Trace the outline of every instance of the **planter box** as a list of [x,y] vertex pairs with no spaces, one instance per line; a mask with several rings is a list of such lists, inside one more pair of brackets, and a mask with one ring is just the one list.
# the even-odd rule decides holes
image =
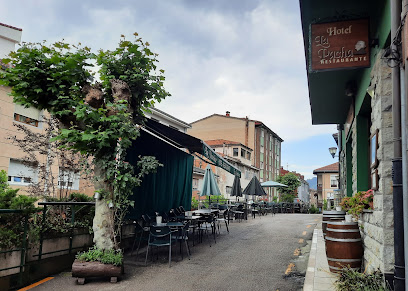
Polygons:
[[[0,254],[0,269],[11,268],[13,269],[11,269],[0,271],[0,277],[8,276],[9,275],[16,274],[20,272],[21,255],[21,251],[13,251],[15,252],[8,253],[4,253]],[[16,267],[17,268],[12,268],[12,267]]]
[[72,277],[77,277],[77,283],[81,285],[85,283],[85,278],[94,277],[110,277],[110,282],[115,283],[117,282],[118,277],[120,277],[123,272],[123,266],[116,266],[109,264],[105,264],[98,262],[83,262],[75,260],[72,266]]

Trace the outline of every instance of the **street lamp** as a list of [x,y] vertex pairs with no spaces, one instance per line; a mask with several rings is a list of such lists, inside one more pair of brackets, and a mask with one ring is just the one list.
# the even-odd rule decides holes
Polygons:
[[329,151],[332,156],[332,158],[335,158],[335,155],[337,151],[337,147],[331,147],[330,146]]

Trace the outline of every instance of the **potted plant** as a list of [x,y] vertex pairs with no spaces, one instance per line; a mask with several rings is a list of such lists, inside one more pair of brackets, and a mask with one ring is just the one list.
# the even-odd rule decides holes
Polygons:
[[81,285],[85,283],[85,278],[90,277],[110,277],[110,282],[116,283],[118,278],[123,272],[123,254],[121,250],[113,250],[115,249],[104,250],[98,249],[94,247],[85,252],[79,253],[76,255],[76,259],[72,266],[72,276],[77,278],[77,282]]
[[[347,197],[343,198],[340,204],[343,210],[347,212],[347,214],[352,216],[355,220],[357,220],[359,216],[363,213],[364,209],[373,209],[373,190],[371,189],[367,191],[360,191],[356,193],[353,197]],[[346,222],[349,218],[350,217],[346,217]]]

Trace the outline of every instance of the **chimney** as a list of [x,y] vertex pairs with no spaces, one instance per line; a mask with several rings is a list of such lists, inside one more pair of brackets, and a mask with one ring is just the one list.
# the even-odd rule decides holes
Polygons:
[[229,117],[230,117],[230,111],[226,111],[226,116]]

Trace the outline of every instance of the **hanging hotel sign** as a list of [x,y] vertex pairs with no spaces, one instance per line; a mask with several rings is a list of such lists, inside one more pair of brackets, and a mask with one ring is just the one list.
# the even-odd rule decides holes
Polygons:
[[355,20],[316,24],[311,24],[310,43],[310,66],[312,71],[327,70],[331,70],[366,67],[370,66],[369,27],[369,19],[360,19]]

